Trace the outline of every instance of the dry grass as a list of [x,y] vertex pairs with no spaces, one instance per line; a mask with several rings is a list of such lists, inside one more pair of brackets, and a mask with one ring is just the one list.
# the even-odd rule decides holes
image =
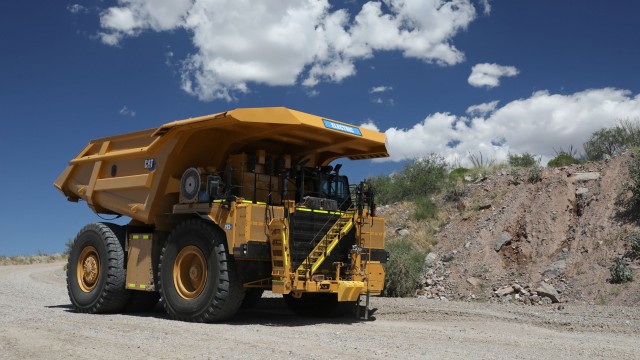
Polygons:
[[40,255],[26,256],[11,256],[13,257],[0,256],[0,266],[11,265],[25,265],[43,263],[51,263],[56,262],[63,261],[67,260],[68,256],[64,254],[38,254]]

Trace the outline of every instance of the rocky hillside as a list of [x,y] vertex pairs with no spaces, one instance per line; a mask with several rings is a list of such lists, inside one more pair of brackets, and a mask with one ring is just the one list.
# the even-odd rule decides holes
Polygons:
[[[459,200],[434,199],[447,215],[435,233],[436,243],[426,258],[427,272],[417,296],[430,299],[503,302],[517,302],[530,305],[558,302],[581,302],[594,304],[629,305],[640,305],[640,274],[638,262],[629,262],[636,273],[636,280],[623,284],[611,284],[609,269],[616,259],[624,256],[629,248],[627,239],[630,234],[640,230],[638,223],[639,216],[626,210],[623,202],[629,195],[623,187],[628,180],[628,166],[634,154],[628,152],[607,161],[543,170],[541,181],[532,184],[506,170],[493,175],[472,180]],[[426,223],[411,220],[411,204],[396,204],[380,207],[380,213],[387,218],[388,242],[402,237],[420,238],[420,234],[427,234]]]

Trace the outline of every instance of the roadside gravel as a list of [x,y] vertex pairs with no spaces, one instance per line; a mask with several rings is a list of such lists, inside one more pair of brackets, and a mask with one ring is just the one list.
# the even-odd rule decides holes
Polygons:
[[530,359],[586,358],[621,359],[638,358],[637,343],[640,332],[640,309],[629,307],[593,306],[569,304],[529,307],[512,305],[436,301],[421,299],[372,298],[372,306],[378,308],[375,321],[359,322],[349,318],[325,320],[299,318],[289,311],[280,297],[269,294],[253,309],[244,311],[231,321],[223,324],[194,324],[169,320],[161,309],[143,314],[88,315],[72,312],[67,295],[63,263],[14,266],[0,266],[0,359],[42,358],[51,359],[79,358],[84,359],[152,358],[161,359],[198,359],[295,358],[299,359],[350,358],[470,358],[483,359],[506,358]]

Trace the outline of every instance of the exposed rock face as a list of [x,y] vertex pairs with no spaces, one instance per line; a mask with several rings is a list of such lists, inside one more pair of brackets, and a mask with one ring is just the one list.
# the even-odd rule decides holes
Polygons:
[[[628,212],[624,203],[631,195],[623,186],[630,181],[628,171],[632,158],[630,152],[613,157],[607,162],[579,164],[558,168],[543,169],[540,182],[533,183],[527,181],[526,170],[519,170],[521,181],[513,183],[514,171],[510,169],[489,175],[481,181],[467,183],[464,194],[454,200],[444,196],[433,198],[437,205],[448,217],[438,224],[434,233],[433,221],[428,225],[411,219],[412,205],[407,203],[379,207],[388,225],[387,239],[400,238],[395,229],[410,229],[410,239],[423,235],[434,236],[432,252],[424,261],[428,265],[422,286],[424,298],[474,301],[509,302],[536,306],[554,302],[605,303],[612,305],[640,305],[640,281],[636,280],[621,287],[608,282],[613,259],[629,252],[627,236],[640,231],[640,215]],[[640,259],[633,261],[632,267],[640,270]]]
[[599,172],[579,172],[574,174],[574,180],[577,181],[584,181],[597,180],[601,177]]
[[508,233],[502,233],[498,241],[496,242],[495,247],[495,251],[500,251],[503,246],[507,245],[511,242],[512,238]]

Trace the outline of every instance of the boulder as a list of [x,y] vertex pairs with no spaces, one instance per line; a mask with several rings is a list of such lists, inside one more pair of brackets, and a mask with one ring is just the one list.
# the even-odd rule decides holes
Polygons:
[[477,278],[473,277],[468,277],[466,281],[471,285],[475,287],[479,287],[481,284],[481,280]]
[[578,189],[577,189],[575,194],[579,197],[584,196],[586,196],[588,194],[589,190],[590,189],[582,187]]
[[500,297],[511,294],[515,291],[512,286],[505,286],[507,287],[503,287],[495,291],[494,294],[499,297]]
[[479,209],[481,210],[485,210],[493,208],[491,202],[486,201],[479,204]]
[[455,254],[453,252],[449,252],[449,253],[443,255],[440,260],[444,263],[449,262],[452,260],[453,260]]
[[554,303],[558,303],[559,301],[559,295],[555,288],[552,285],[545,282],[541,282],[535,291],[536,291],[539,296],[543,297],[548,298]]
[[438,258],[438,255],[435,253],[431,252],[427,254],[425,258],[425,265],[428,267],[433,267],[435,264]]
[[511,242],[512,238],[508,233],[502,233],[498,241],[496,242],[495,247],[495,251],[499,252],[502,247],[509,244]]
[[583,181],[598,180],[600,176],[600,172],[582,172],[578,173],[575,173],[574,176],[575,181]]

